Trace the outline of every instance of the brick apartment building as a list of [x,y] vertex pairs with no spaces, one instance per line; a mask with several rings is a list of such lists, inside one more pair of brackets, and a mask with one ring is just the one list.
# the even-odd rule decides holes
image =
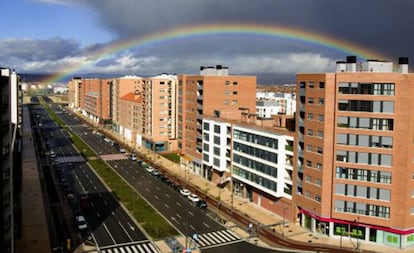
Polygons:
[[256,76],[235,76],[229,75],[227,67],[218,65],[214,67],[200,67],[200,75],[180,75],[178,78],[178,94],[177,98],[178,118],[178,127],[177,131],[178,143],[178,148],[185,156],[185,160],[194,172],[210,180],[217,180],[221,175],[202,166],[202,121],[203,117],[207,116],[226,119],[241,119],[242,112],[247,111],[251,113],[255,113],[256,101],[255,102],[256,84]]
[[297,107],[298,111],[296,125],[295,169],[293,199],[297,207],[298,219],[303,227],[331,236],[350,236],[356,239],[384,244],[400,248],[405,248],[414,245],[414,133],[413,129],[414,119],[414,101],[412,97],[414,93],[414,75],[408,72],[408,58],[400,58],[399,71],[393,72],[393,62],[370,60],[358,64],[356,57],[349,56],[346,62],[337,62],[337,73],[309,74],[297,74],[297,88],[298,92]]

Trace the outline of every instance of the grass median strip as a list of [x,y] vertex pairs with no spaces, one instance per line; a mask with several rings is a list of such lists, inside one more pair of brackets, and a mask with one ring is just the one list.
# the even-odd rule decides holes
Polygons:
[[134,217],[141,225],[148,234],[155,239],[158,239],[173,236],[178,234],[176,230],[161,216],[143,199],[130,187],[101,159],[88,161],[113,192],[132,214]]

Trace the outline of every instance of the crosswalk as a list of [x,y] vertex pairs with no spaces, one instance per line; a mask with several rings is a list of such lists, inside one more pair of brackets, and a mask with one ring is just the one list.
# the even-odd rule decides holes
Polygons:
[[227,244],[232,242],[236,242],[242,240],[239,235],[235,234],[233,231],[227,230],[223,230],[219,231],[216,231],[203,234],[199,234],[190,238],[190,245],[197,246],[195,247],[201,248],[215,245],[214,246],[222,244]]
[[124,154],[103,154],[105,155],[100,155],[101,159],[105,161],[122,160],[128,159],[128,157]]
[[159,252],[151,242],[146,242],[144,243],[137,244],[121,245],[116,245],[108,247],[101,248],[99,252],[102,253],[159,253]]
[[67,163],[73,163],[84,162],[86,161],[84,157],[79,155],[77,156],[59,156],[54,160],[56,161],[60,164]]

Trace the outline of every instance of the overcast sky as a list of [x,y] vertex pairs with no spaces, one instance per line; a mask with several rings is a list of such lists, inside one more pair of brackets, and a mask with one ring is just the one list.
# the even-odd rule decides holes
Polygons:
[[335,61],[344,59],[351,52],[344,52],[325,45],[280,37],[240,34],[212,34],[195,37],[189,36],[181,39],[160,41],[119,51],[114,54],[97,54],[103,57],[95,58],[97,49],[105,51],[108,46],[131,39],[138,39],[183,27],[233,23],[283,27],[336,39],[370,51],[396,62],[399,56],[407,56],[414,60],[414,14],[414,1],[408,0],[227,0],[0,0],[0,8],[2,12],[3,27],[0,31],[0,66],[16,69],[17,73],[43,73],[66,72],[79,75],[91,73],[98,75],[102,73],[121,76],[125,74],[152,75],[164,72],[177,73],[198,74],[200,66],[221,64],[229,67],[231,74],[253,74],[259,76],[259,82],[293,82],[296,73],[311,72],[331,72],[335,70]]

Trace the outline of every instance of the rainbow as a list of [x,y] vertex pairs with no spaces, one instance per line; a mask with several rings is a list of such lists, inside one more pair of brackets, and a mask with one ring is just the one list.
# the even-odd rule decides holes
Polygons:
[[162,42],[167,42],[187,38],[207,36],[226,35],[258,36],[291,40],[306,44],[311,44],[335,50],[345,54],[349,54],[356,55],[365,59],[378,59],[385,60],[387,57],[382,56],[371,50],[351,43],[321,34],[284,26],[256,24],[228,23],[222,24],[206,24],[181,27],[154,33],[148,35],[142,36],[127,40],[116,41],[104,47],[94,51],[88,55],[88,63],[80,66],[78,65],[68,66],[65,72],[52,75],[47,77],[43,82],[54,83],[59,81],[82,69],[86,65],[95,63],[102,58],[121,52],[128,49],[142,47]]

